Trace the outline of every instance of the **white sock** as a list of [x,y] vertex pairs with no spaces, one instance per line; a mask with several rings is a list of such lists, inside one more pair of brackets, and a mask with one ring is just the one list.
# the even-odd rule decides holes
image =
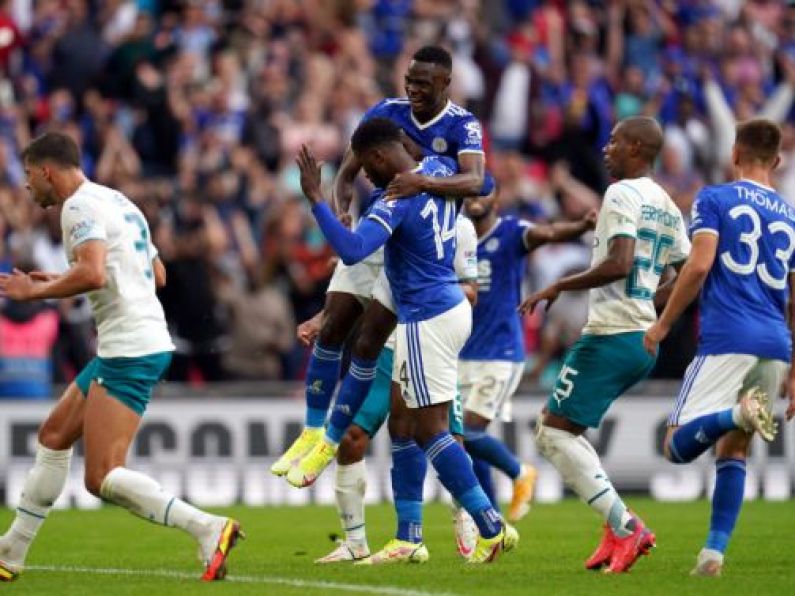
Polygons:
[[220,518],[202,511],[166,492],[158,482],[146,475],[123,467],[117,467],[107,474],[101,485],[101,497],[123,507],[136,515],[153,522],[163,525],[177,527],[186,531],[200,541],[205,539],[215,530]]
[[566,431],[539,425],[536,441],[540,453],[552,463],[562,476],[565,483],[587,504],[604,518],[618,536],[626,536],[632,533],[633,528],[627,526],[634,519],[609,480],[594,449],[584,437],[574,435]]
[[365,460],[362,460],[353,464],[347,465],[336,464],[335,491],[337,508],[345,535],[346,542],[367,546],[365,522],[364,501],[367,481]]
[[60,450],[52,450],[38,443],[35,461],[27,476],[22,492],[15,519],[3,539],[3,552],[2,557],[5,562],[15,565],[23,565],[28,550],[36,534],[48,515],[54,503],[60,495],[65,485],[72,453],[72,449]]

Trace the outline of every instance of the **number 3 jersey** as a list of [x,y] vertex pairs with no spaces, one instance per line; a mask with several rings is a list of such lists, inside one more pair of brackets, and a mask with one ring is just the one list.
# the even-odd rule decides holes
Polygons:
[[64,246],[69,264],[76,262],[75,249],[88,240],[100,240],[106,243],[106,283],[104,287],[87,294],[98,329],[98,356],[105,358],[141,356],[174,349],[167,327],[162,306],[156,296],[152,261],[158,253],[151,241],[147,224],[140,210],[122,194],[112,189],[86,180],[63,205],[61,219]]
[[737,353],[790,361],[791,339],[785,316],[788,294],[788,276],[795,268],[795,211],[773,189],[748,181],[744,181],[706,187],[700,191],[693,206],[691,229],[693,234],[709,233],[718,236],[718,245],[715,259],[702,291],[700,302],[700,333],[698,355],[708,355]]
[[629,276],[601,287],[590,290],[588,321],[582,333],[603,335],[646,330],[657,320],[653,301],[661,276],[667,266],[685,260],[691,249],[681,212],[663,188],[648,177],[634,179],[624,179],[613,184],[607,189],[595,229],[592,266],[601,262],[608,256],[610,240],[619,237],[635,238],[634,263]]

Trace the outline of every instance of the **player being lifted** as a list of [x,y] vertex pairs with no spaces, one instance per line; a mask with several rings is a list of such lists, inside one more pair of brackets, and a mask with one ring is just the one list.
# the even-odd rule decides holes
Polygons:
[[[329,285],[320,335],[314,347],[306,378],[306,416],[304,431],[270,469],[275,475],[288,475],[288,481],[297,486],[309,486],[333,459],[339,442],[365,397],[375,370],[377,358],[394,324],[394,314],[373,301],[368,304],[374,283],[383,264],[382,252],[378,252],[363,262],[350,267],[340,262]],[[415,146],[424,155],[445,155],[457,161],[459,173],[445,178],[428,176],[415,172],[402,172],[395,176],[386,191],[390,198],[428,192],[444,196],[478,195],[484,183],[484,159],[480,124],[471,114],[448,99],[452,62],[450,54],[441,48],[428,46],[416,52],[405,76],[406,98],[384,100],[366,112],[363,121],[376,117],[387,117],[402,129],[406,143]],[[349,146],[334,184],[334,208],[339,215],[348,213],[353,193],[353,184],[361,168],[361,164]],[[343,381],[324,436],[324,424],[339,376],[343,344],[363,311],[363,304],[367,304],[368,312],[352,349],[352,367]],[[365,214],[368,206],[362,205],[360,211]]]
[[[414,437],[436,470],[443,485],[474,519],[480,533],[477,546],[469,561],[477,564],[494,560],[502,550],[514,546],[516,534],[507,532],[499,513],[494,509],[477,481],[466,453],[448,432],[448,407],[456,394],[458,353],[468,337],[471,327],[471,308],[458,284],[453,268],[455,205],[442,197],[424,192],[402,201],[378,200],[354,233],[343,227],[322,199],[319,186],[320,172],[310,153],[304,148],[299,157],[304,192],[313,204],[313,213],[330,243],[346,264],[358,262],[385,244],[385,268],[398,313],[393,380],[399,383],[415,424]],[[400,130],[390,119],[374,118],[360,125],[352,137],[351,147],[375,186],[384,188],[399,173],[409,171],[430,175],[450,175],[450,170],[436,158],[428,157],[418,166],[402,144]]]
[[[771,188],[772,172],[778,164],[782,132],[775,123],[758,118],[738,125],[732,154],[735,182],[703,188],[695,200],[692,217],[693,248],[659,321],[649,329],[643,342],[652,354],[688,305],[700,294],[700,333],[697,355],[689,367],[672,416],[665,442],[665,456],[673,463],[689,463],[716,444],[716,475],[709,532],[704,548],[700,551],[693,575],[720,576],[726,549],[743,502],[747,457],[754,430],[769,442],[777,432],[769,411],[768,395],[776,395],[789,369],[791,393],[793,388],[792,341],[786,318],[788,301],[790,326],[795,315],[795,210]],[[795,416],[795,399],[791,394],[787,418]]]
[[0,538],[0,580],[11,581],[22,571],[27,551],[65,485],[74,443],[83,437],[85,449],[85,485],[92,494],[119,505],[147,520],[185,530],[196,539],[205,569],[202,580],[222,579],[226,573],[226,559],[241,534],[238,521],[205,513],[166,492],[154,479],[125,467],[126,455],[155,386],[167,370],[174,348],[154,289],[165,284],[165,270],[150,239],[148,226],[140,210],[118,191],[90,182],[81,171],[78,146],[67,135],[48,132],[31,143],[23,152],[22,159],[32,199],[43,208],[61,206],[63,242],[71,268],[62,275],[15,272],[0,276],[0,294],[16,300],[34,300],[64,298],[87,293],[98,328],[98,354],[67,389],[40,428],[35,462],[25,481],[15,519],[7,533]]
[[607,564],[609,572],[624,572],[655,544],[655,538],[638,517],[630,513],[610,482],[593,447],[582,435],[588,426],[596,428],[613,401],[646,376],[656,361],[643,347],[643,333],[654,323],[656,316],[653,300],[662,274],[668,266],[685,260],[690,246],[681,214],[666,192],[649,177],[663,141],[661,127],[651,117],[628,118],[616,125],[604,150],[606,168],[617,181],[607,189],[596,226],[592,264],[586,272],[566,277],[528,298],[521,306],[522,311],[532,310],[539,302],[546,300],[549,306],[563,291],[590,289],[589,317],[581,338],[567,354],[551,396],[539,420],[536,441],[539,452],[553,464],[569,487],[606,521],[602,543],[586,562],[587,569],[598,569]]
[[529,222],[510,217],[499,217],[496,187],[488,196],[467,198],[464,204],[466,213],[474,223],[478,238],[477,258],[478,266],[478,299],[473,309],[473,323],[471,336],[462,350],[459,377],[464,403],[465,447],[473,459],[474,468],[480,482],[494,506],[498,507],[491,476],[491,466],[502,471],[514,481],[513,495],[507,514],[508,521],[516,521],[526,514],[532,496],[536,475],[535,468],[521,463],[503,442],[487,433],[487,427],[500,413],[505,420],[510,420],[510,401],[521,379],[525,356],[520,317],[515,309],[521,298],[521,287],[526,254],[545,243],[573,240],[594,227],[596,212],[591,212],[580,221],[535,226]]

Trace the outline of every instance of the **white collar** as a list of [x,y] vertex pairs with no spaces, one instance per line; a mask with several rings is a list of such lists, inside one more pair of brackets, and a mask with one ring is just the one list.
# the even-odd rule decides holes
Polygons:
[[433,125],[439,121],[448,111],[452,104],[452,102],[449,98],[445,106],[438,114],[428,121],[424,123],[420,123],[416,118],[412,110],[410,110],[411,115],[411,119],[413,123],[419,130],[423,130]]

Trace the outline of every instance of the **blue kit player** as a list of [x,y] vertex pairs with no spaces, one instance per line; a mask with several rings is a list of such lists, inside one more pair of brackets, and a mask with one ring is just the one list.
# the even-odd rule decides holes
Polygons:
[[[693,206],[691,252],[659,321],[646,332],[645,345],[653,353],[687,306],[700,295],[700,333],[697,354],[688,369],[674,410],[670,417],[664,454],[672,463],[689,463],[716,445],[716,475],[709,532],[692,574],[720,576],[725,553],[743,502],[747,458],[753,431],[769,442],[775,437],[776,427],[769,410],[769,396],[777,395],[788,373],[792,387],[792,344],[790,326],[795,315],[795,210],[771,187],[772,172],[778,166],[782,132],[774,122],[757,118],[738,125],[733,153],[735,182],[702,188]],[[786,418],[791,419],[795,413],[795,402],[791,396]]]
[[[385,270],[397,309],[398,320],[392,379],[399,384],[414,425],[414,438],[434,467],[443,485],[472,517],[480,533],[477,545],[469,560],[472,564],[490,562],[515,544],[518,535],[508,531],[499,513],[494,509],[478,482],[466,453],[449,432],[448,412],[457,390],[457,358],[471,330],[471,308],[460,287],[453,268],[455,245],[455,204],[442,197],[424,192],[402,201],[378,200],[354,232],[349,231],[336,218],[322,198],[320,190],[320,172],[311,154],[305,147],[298,158],[303,191],[313,205],[313,213],[327,238],[345,263],[359,262],[385,244]],[[409,171],[428,176],[447,176],[451,170],[436,158],[426,158],[419,165],[402,144],[400,130],[390,119],[374,118],[358,126],[350,145],[371,181],[378,187],[386,188],[398,173]]]

